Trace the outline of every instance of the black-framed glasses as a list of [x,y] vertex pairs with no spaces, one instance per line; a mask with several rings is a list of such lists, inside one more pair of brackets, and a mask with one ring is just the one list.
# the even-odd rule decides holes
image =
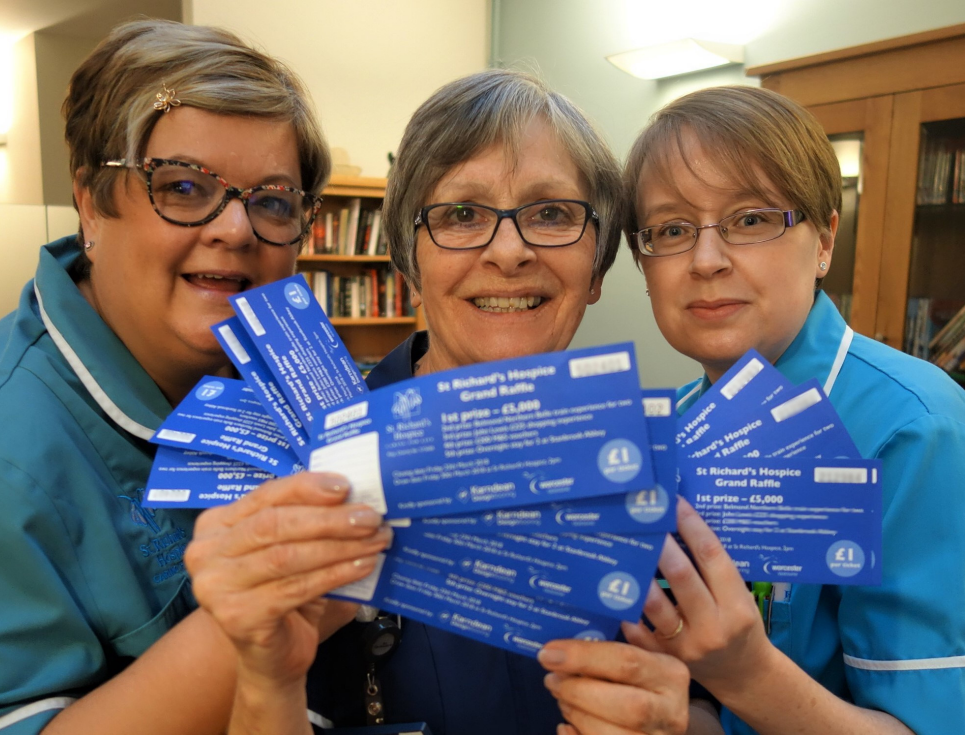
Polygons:
[[148,196],[155,211],[164,220],[177,225],[191,227],[204,225],[216,218],[233,198],[238,198],[243,203],[253,230],[258,239],[268,244],[282,246],[296,244],[306,236],[321,204],[321,198],[296,188],[280,185],[262,185],[244,189],[229,185],[225,179],[201,165],[168,159],[146,158],[139,164],[129,163],[123,159],[103,162],[101,166],[130,168],[143,171],[146,176]]
[[729,244],[738,245],[761,243],[781,237],[787,229],[796,225],[805,219],[804,213],[798,210],[783,210],[774,208],[744,210],[728,216],[716,223],[697,226],[688,222],[676,221],[648,226],[633,233],[634,245],[642,255],[653,257],[669,256],[686,252],[695,247],[700,230],[710,228],[717,228],[722,239]]
[[574,244],[582,238],[588,222],[598,223],[599,217],[588,202],[577,200],[555,199],[535,202],[511,209],[499,209],[483,205],[461,202],[431,204],[422,209],[414,222],[416,228],[424,224],[433,244],[445,249],[462,250],[482,248],[491,243],[502,220],[511,218],[524,244],[539,247],[561,247]]

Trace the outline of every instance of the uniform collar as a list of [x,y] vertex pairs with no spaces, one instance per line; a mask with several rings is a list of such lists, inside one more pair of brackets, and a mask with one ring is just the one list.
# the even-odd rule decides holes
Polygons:
[[70,236],[44,246],[41,250],[34,286],[41,318],[56,346],[99,406],[123,429],[143,439],[149,439],[171,411],[170,405],[158,387],[117,336],[100,317],[79,291],[68,272],[69,266],[79,255],[76,237]]
[[847,325],[830,298],[822,291],[818,291],[813,305],[806,321],[800,332],[775,365],[793,384],[798,385],[809,379],[816,378],[829,394],[850,344],[853,333]]
[[366,378],[367,387],[372,390],[413,377],[413,369],[416,362],[424,356],[428,349],[428,334],[424,331],[418,331],[413,333],[402,343],[394,349],[374,367]]

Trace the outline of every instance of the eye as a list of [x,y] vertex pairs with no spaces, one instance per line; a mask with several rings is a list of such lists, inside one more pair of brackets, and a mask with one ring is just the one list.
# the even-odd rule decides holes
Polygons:
[[471,223],[476,219],[476,212],[474,208],[470,207],[454,207],[449,217],[455,222],[462,224]]
[[164,193],[176,196],[186,197],[197,196],[202,194],[201,188],[196,181],[188,179],[180,179],[164,183],[160,188]]
[[671,223],[663,226],[658,229],[656,234],[658,237],[673,238],[678,238],[686,235],[687,231],[683,225]]
[[252,197],[249,203],[249,207],[256,207],[261,214],[277,219],[287,220],[295,218],[295,206],[290,193],[286,192],[276,192],[266,191]]
[[753,227],[762,223],[764,219],[759,213],[746,213],[741,215],[740,215],[736,224],[741,227]]

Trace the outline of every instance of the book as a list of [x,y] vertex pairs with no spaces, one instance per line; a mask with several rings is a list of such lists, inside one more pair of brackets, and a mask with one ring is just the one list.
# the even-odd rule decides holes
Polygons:
[[373,256],[378,254],[379,239],[381,235],[381,223],[382,213],[380,209],[374,211],[372,219],[371,228],[367,244],[366,254]]
[[361,199],[356,197],[349,200],[349,212],[346,225],[347,230],[345,238],[344,247],[340,252],[344,255],[351,255],[356,253],[355,249],[358,233],[361,203]]

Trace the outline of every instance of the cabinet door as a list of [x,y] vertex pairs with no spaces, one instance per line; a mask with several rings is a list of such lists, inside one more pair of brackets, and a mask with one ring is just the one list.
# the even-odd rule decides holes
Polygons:
[[965,135],[965,83],[895,95],[889,166],[889,176],[876,323],[875,329],[889,345],[928,358],[928,340],[965,302]]
[[886,204],[893,98],[888,95],[851,101],[809,107],[839,152],[845,143],[858,144],[860,152],[858,173],[843,169],[843,206],[831,269],[823,284],[824,289],[838,305],[845,317],[857,332],[874,337],[878,302],[884,218]]

